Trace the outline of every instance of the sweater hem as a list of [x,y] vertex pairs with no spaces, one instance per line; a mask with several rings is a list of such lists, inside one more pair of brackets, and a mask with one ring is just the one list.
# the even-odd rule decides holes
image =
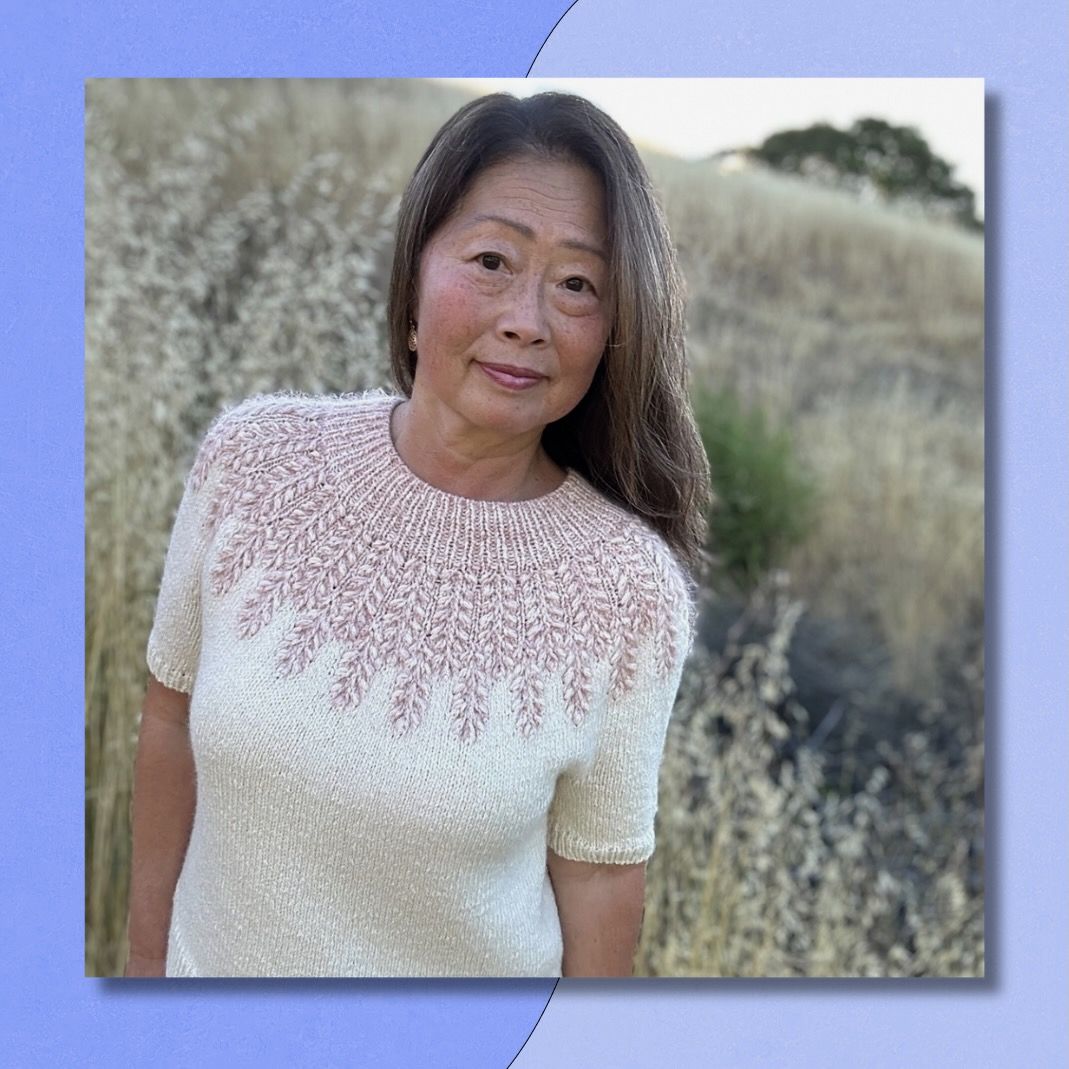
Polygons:
[[169,935],[169,943],[165,965],[165,976],[169,978],[194,978],[198,975],[193,966],[188,953],[173,923]]

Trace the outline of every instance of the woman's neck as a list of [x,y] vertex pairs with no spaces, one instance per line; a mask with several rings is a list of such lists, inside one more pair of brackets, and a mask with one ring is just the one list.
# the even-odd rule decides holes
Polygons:
[[563,483],[567,473],[553,462],[538,441],[531,447],[482,456],[473,456],[438,427],[433,419],[419,416],[412,400],[407,400],[396,406],[392,413],[390,430],[395,449],[410,471],[429,485],[455,495],[476,500],[517,501],[534,499],[552,492]]

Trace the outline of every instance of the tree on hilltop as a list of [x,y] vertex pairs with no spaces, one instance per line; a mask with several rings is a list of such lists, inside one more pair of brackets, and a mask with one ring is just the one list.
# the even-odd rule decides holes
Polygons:
[[857,191],[867,186],[887,201],[912,200],[931,212],[948,215],[960,224],[974,230],[983,230],[983,224],[975,215],[975,192],[953,178],[954,167],[933,152],[924,137],[912,126],[894,126],[882,119],[864,118],[856,121],[845,132],[827,123],[816,123],[804,129],[782,131],[770,136],[748,154],[776,170],[809,176]]

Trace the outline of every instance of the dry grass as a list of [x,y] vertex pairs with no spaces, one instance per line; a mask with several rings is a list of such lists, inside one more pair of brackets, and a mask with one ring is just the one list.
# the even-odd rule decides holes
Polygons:
[[649,865],[647,908],[636,968],[637,975],[762,977],[983,976],[983,772],[982,645],[960,664],[957,682],[973,703],[948,731],[946,706],[936,698],[922,704],[919,727],[894,743],[881,743],[875,753],[851,755],[863,762],[860,788],[843,794],[825,779],[823,754],[805,738],[806,711],[797,707],[786,655],[804,604],[791,595],[786,572],[778,572],[757,592],[748,612],[767,621],[767,635],[747,643],[732,635],[718,656],[699,651],[688,666],[670,729],[661,781],[657,852]]
[[[439,85],[381,82],[91,82],[87,94],[86,973],[113,975],[121,966],[129,841],[128,806],[137,713],[145,681],[144,648],[174,509],[198,438],[221,404],[265,389],[352,390],[387,383],[383,308],[397,195],[432,132],[462,99]],[[689,333],[694,377],[729,384],[792,428],[799,452],[819,478],[823,493],[820,526],[788,563],[792,589],[813,614],[863,620],[887,647],[897,682],[933,711],[950,684],[935,652],[952,647],[983,604],[982,244],[974,237],[865,206],[773,176],[720,176],[705,165],[650,159],[676,237],[690,291]],[[661,824],[639,967],[663,975],[974,975],[983,970],[977,849],[964,856],[952,843],[975,842],[982,823],[982,661],[966,687],[977,709],[949,751],[923,723],[884,754],[867,790],[836,792],[822,782],[820,751],[802,751],[770,775],[766,758],[777,732],[772,710],[790,688],[779,639],[750,652],[771,682],[763,691],[730,680],[699,650],[688,672],[664,767]],[[739,729],[729,748],[709,749],[707,726],[719,716],[734,720]],[[850,758],[875,767],[876,755],[859,753]]]

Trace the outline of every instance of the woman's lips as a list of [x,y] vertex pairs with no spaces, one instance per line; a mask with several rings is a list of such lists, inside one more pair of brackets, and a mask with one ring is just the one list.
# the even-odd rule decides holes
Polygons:
[[516,390],[527,389],[542,381],[545,376],[531,376],[508,372],[498,367],[479,363],[482,370],[495,382],[509,389]]

